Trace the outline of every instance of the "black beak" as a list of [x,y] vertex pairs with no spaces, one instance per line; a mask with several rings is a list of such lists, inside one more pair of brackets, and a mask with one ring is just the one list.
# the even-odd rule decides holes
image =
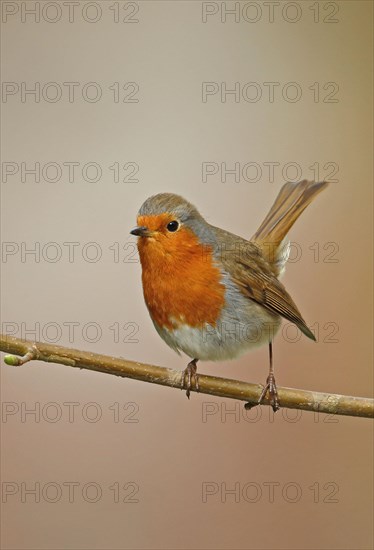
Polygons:
[[148,237],[152,235],[152,233],[147,227],[143,226],[139,226],[130,231],[130,234],[141,237]]

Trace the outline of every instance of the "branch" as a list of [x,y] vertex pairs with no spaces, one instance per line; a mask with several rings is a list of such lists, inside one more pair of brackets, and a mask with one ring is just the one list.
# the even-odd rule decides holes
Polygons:
[[[38,342],[34,342],[18,339],[10,336],[0,335],[0,351],[13,354],[4,357],[5,364],[19,366],[31,360],[36,360],[76,367],[162,385],[181,389],[182,372],[166,368],[69,348]],[[369,398],[356,397],[279,387],[278,392],[281,407],[333,414],[374,418],[374,400]],[[256,405],[262,390],[261,385],[199,374],[199,392],[220,397],[236,399]],[[263,404],[269,405],[268,399],[265,399]]]

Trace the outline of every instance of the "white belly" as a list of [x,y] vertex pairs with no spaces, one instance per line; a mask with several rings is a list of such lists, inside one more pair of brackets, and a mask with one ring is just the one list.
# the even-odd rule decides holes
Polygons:
[[256,347],[266,344],[272,341],[281,324],[281,318],[272,314],[257,304],[253,304],[257,314],[245,322],[223,317],[216,326],[206,325],[202,328],[195,328],[182,324],[171,331],[155,326],[158,332],[168,345],[178,352],[182,351],[191,358],[213,361],[233,359]]

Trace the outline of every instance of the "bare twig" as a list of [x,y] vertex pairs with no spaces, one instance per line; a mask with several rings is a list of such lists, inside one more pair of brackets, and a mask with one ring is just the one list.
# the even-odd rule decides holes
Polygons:
[[[166,368],[69,348],[38,342],[27,341],[8,336],[0,335],[0,350],[7,353],[16,354],[4,356],[4,361],[10,365],[18,366],[34,360],[63,364],[68,366],[97,371],[105,373],[181,389],[182,372]],[[278,391],[281,407],[333,414],[374,418],[374,399],[357,397],[278,387]],[[220,397],[236,399],[251,403],[256,404],[262,389],[261,385],[199,374],[199,392]],[[263,404],[269,405],[267,398]]]

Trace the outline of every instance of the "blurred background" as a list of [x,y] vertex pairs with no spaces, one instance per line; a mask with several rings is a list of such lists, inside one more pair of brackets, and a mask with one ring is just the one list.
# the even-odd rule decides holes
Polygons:
[[[318,338],[316,345],[285,322],[273,346],[278,385],[360,396],[372,395],[372,2],[201,2],[197,1],[79,2],[2,2],[2,188],[2,333],[183,370],[188,359],[176,355],[156,334],[144,303],[133,227],[139,206],[149,195],[166,191],[179,193],[196,205],[208,221],[249,239],[262,220],[284,181],[306,178],[331,180],[329,188],[311,205],[291,231],[292,253],[283,281]],[[58,365],[34,362],[17,369],[1,364],[2,418],[2,548],[7,549],[371,549],[373,544],[372,475],[372,420],[336,417],[283,409],[274,416],[267,406],[245,412],[242,403],[194,394],[189,402],[181,391]],[[266,346],[232,362],[200,363],[200,372],[258,383],[267,378],[268,358]]]

